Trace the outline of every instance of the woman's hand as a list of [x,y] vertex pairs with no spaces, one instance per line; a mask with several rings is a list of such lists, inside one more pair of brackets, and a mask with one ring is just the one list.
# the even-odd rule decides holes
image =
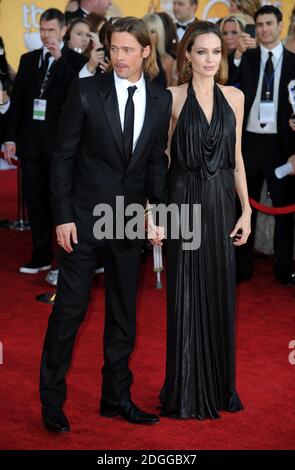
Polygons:
[[88,34],[88,38],[89,37],[91,41],[92,39],[93,47],[94,48],[98,48],[103,47],[103,46],[100,41],[99,38],[98,34],[93,32],[89,32]]
[[250,207],[243,211],[243,212],[241,216],[238,220],[235,226],[233,231],[231,232],[230,237],[234,239],[233,244],[236,246],[240,246],[246,243],[249,236],[251,232],[251,215],[252,211]]
[[100,66],[100,64],[105,64],[105,56],[104,51],[99,48],[97,49],[95,48],[91,50],[89,61],[87,64],[87,67],[90,73],[94,74],[95,73],[98,66]]
[[145,217],[145,222],[148,240],[150,241],[153,246],[156,245],[162,245],[162,241],[165,237],[165,229],[164,227],[156,226],[154,225],[152,216],[153,215],[149,214]]

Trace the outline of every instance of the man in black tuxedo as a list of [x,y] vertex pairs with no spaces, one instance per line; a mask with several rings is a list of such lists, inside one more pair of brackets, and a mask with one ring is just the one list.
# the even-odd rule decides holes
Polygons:
[[187,28],[193,23],[198,20],[195,17],[198,6],[198,0],[173,0],[173,11],[176,21],[176,27],[177,35],[180,42]]
[[52,221],[49,184],[51,160],[57,132],[59,119],[72,80],[78,77],[79,72],[87,61],[86,58],[63,45],[63,36],[66,30],[64,15],[58,9],[49,9],[42,14],[40,20],[40,34],[43,45],[41,49],[24,54],[21,58],[18,72],[16,78],[11,99],[11,105],[7,115],[7,123],[5,135],[5,158],[9,163],[16,153],[20,157],[24,191],[32,232],[33,251],[31,261],[20,268],[20,272],[28,274],[34,274],[50,268],[53,256],[52,247],[52,239],[53,225]]
[[89,13],[96,13],[105,16],[109,7],[111,6],[112,2],[111,0],[81,0],[79,3],[79,7],[76,11],[72,12],[66,12],[65,15],[67,24],[70,23],[73,19],[78,18],[86,18]]
[[[285,163],[295,150],[295,141],[289,122],[292,110],[288,94],[288,83],[295,78],[295,55],[284,48],[280,40],[280,34],[282,30],[282,15],[279,9],[270,4],[259,9],[255,15],[257,38],[260,46],[245,52],[239,48],[231,58],[231,68],[233,74],[230,78],[230,83],[240,83],[240,89],[245,93],[245,106],[243,138],[243,153],[247,178],[249,196],[259,201],[263,181],[266,179],[273,205],[278,207],[287,205],[291,203],[290,199],[292,179],[288,177],[281,180],[277,179],[274,172],[275,168]],[[286,285],[295,285],[295,276],[293,272],[293,215],[280,215],[275,218],[274,251],[274,273],[277,280]],[[237,281],[252,278],[253,264],[252,254],[255,230],[256,214],[253,210],[252,233],[247,244],[237,250]]]
[[[111,62],[113,70],[103,74],[74,82],[62,116],[57,148],[54,155],[51,184],[58,242],[62,248],[59,255],[59,274],[55,304],[49,321],[41,363],[40,390],[45,426],[50,430],[60,432],[67,431],[71,428],[61,408],[66,398],[66,387],[65,376],[69,368],[77,331],[86,314],[98,249],[102,255],[105,272],[105,304],[104,357],[102,393],[100,412],[102,416],[112,417],[119,414],[132,423],[140,424],[155,423],[160,419],[156,416],[140,410],[131,400],[130,389],[132,374],[128,366],[129,358],[135,342],[137,280],[142,242],[139,238],[132,240],[125,235],[122,239],[106,237],[102,240],[94,232],[94,206],[103,203],[114,209],[115,218],[117,196],[124,197],[125,206],[136,203],[143,207],[147,199],[153,204],[165,202],[167,194],[166,180],[167,166],[166,148],[172,101],[170,92],[155,84],[149,79],[155,77],[157,67],[149,33],[143,21],[132,17],[127,17],[116,21],[109,33]],[[159,243],[161,236],[158,228],[153,241]]]

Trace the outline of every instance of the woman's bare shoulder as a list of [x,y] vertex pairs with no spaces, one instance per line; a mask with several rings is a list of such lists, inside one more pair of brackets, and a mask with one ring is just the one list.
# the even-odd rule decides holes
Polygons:
[[221,90],[227,99],[231,100],[232,102],[236,102],[237,104],[243,102],[244,98],[244,93],[240,90],[237,88],[233,86],[230,86],[218,85]]
[[167,89],[170,90],[173,96],[174,97],[176,98],[181,96],[186,93],[188,84],[186,83],[182,84],[181,85],[168,87]]
[[232,109],[236,115],[243,111],[244,107],[244,93],[240,90],[235,87],[231,86],[218,85],[221,90],[223,93],[225,98],[228,102]]
[[187,90],[188,84],[186,83],[181,85],[177,86],[170,87],[167,89],[171,91],[173,97],[173,101],[172,114],[173,119],[177,120],[179,116],[187,95]]

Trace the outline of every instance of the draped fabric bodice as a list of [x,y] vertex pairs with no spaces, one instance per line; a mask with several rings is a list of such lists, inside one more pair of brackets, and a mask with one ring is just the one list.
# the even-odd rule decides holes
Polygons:
[[203,179],[212,179],[220,169],[230,168],[234,168],[235,164],[235,146],[236,140],[235,125],[236,125],[234,112],[228,103],[218,85],[214,84],[214,100],[212,117],[209,125],[204,112],[198,102],[193,87],[191,80],[188,85],[187,98],[181,112],[172,138],[171,147],[171,156],[172,166],[177,166],[186,171],[196,171],[199,177]]

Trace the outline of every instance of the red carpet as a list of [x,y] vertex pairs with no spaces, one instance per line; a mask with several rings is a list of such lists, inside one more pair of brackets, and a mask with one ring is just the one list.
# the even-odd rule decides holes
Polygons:
[[[65,435],[49,435],[41,425],[38,389],[39,359],[50,307],[34,300],[36,295],[51,289],[44,279],[44,274],[29,276],[18,274],[19,264],[28,261],[30,246],[30,233],[0,229],[1,257],[0,340],[3,346],[3,363],[0,367],[0,403],[0,449],[161,449],[294,449],[295,435],[295,366],[288,362],[289,342],[295,339],[295,289],[281,286],[273,280],[270,260],[258,260],[254,280],[241,285],[238,292],[238,330],[237,375],[238,389],[246,410],[236,414],[224,413],[219,421],[190,421],[162,418],[160,424],[152,427],[131,425],[119,418],[111,419],[101,418],[98,414],[100,393],[102,357],[103,293],[103,276],[96,277],[87,319],[81,328],[71,370],[68,379],[68,398],[65,408],[73,430]],[[134,401],[146,410],[155,411],[158,404],[157,396],[164,376],[165,354],[165,291],[156,291],[150,256],[143,266],[138,308],[138,329],[136,349],[131,363],[135,378],[132,390]],[[0,219],[16,218],[15,195],[15,172],[0,172]]]

